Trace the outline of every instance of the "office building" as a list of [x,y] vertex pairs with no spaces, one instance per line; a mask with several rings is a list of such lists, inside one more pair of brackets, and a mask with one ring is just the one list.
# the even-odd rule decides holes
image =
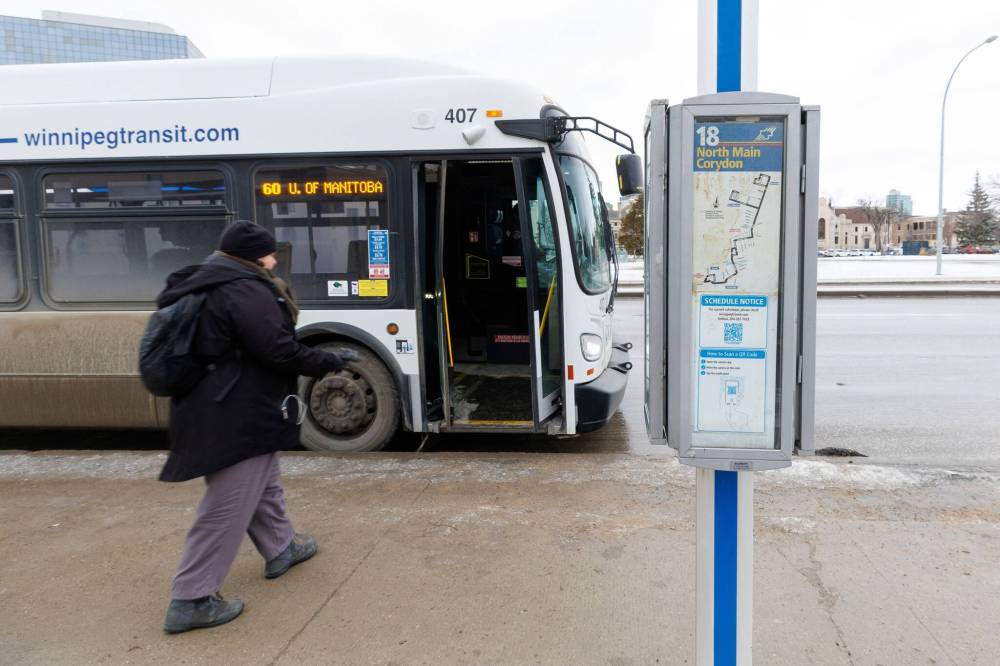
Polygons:
[[160,24],[50,11],[43,11],[41,20],[0,15],[0,64],[22,64],[198,58],[205,57],[186,36],[176,34],[171,28]]
[[902,215],[907,216],[912,215],[912,200],[910,196],[902,194],[897,190],[892,189],[886,197],[886,207],[895,210]]

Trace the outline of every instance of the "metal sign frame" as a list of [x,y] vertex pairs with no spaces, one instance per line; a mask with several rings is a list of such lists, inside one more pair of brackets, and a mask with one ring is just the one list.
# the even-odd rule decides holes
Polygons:
[[797,439],[796,443],[800,454],[813,455],[815,451],[815,400],[817,285],[817,261],[816,246],[818,219],[820,120],[820,108],[816,106],[802,106],[803,137],[802,156],[804,172],[800,189],[802,202],[802,262],[800,270],[801,296],[799,313],[800,329],[800,363],[797,418],[796,425]]
[[644,291],[645,352],[644,357],[644,411],[651,444],[667,445],[666,413],[663,407],[666,403],[667,391],[666,373],[667,307],[666,291],[667,263],[666,231],[667,173],[667,134],[668,100],[652,100],[648,108],[644,131],[645,160]]
[[[802,284],[800,276],[802,215],[800,178],[804,161],[802,111],[797,98],[764,93],[722,93],[688,99],[669,110],[668,209],[665,245],[667,252],[667,300],[665,393],[667,438],[685,464],[721,470],[753,470],[789,466],[797,429],[801,424],[798,386]],[[713,120],[761,117],[784,118],[785,128],[782,183],[782,232],[780,240],[780,263],[777,344],[768,352],[775,355],[778,364],[775,376],[775,448],[736,448],[694,445],[692,441],[693,416],[692,365],[694,353],[692,327],[694,314],[691,296],[691,277],[693,273],[693,170],[694,128],[698,119]]]

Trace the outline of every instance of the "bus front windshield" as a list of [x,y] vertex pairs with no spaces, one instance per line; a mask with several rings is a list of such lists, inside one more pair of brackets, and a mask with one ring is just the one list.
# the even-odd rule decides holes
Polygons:
[[561,154],[559,160],[566,191],[568,214],[572,235],[573,257],[577,274],[583,288],[590,292],[602,292],[611,286],[610,255],[609,241],[612,237],[607,225],[606,216],[601,209],[603,205],[597,176],[591,167],[581,159],[567,154]]

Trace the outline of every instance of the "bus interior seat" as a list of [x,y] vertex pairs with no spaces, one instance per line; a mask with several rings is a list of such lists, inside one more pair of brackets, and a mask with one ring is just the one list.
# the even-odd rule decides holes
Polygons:
[[149,261],[152,273],[165,276],[183,267],[199,264],[213,252],[221,226],[210,224],[200,224],[184,221],[173,221],[162,224],[159,231],[161,240],[172,245],[161,249],[152,254]]
[[348,245],[347,272],[352,275],[356,275],[358,279],[366,279],[369,277],[368,270],[368,243],[366,239],[349,241]]
[[202,263],[212,251],[196,248],[188,248],[177,247],[173,248],[167,248],[157,251],[150,259],[150,267],[153,274],[166,276],[184,267]]

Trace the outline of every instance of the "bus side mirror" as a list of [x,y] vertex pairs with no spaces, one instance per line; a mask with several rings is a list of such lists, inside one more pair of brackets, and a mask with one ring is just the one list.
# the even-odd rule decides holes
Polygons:
[[625,196],[637,194],[641,192],[643,188],[643,164],[641,159],[638,155],[632,154],[621,154],[616,159],[616,166],[620,195]]

